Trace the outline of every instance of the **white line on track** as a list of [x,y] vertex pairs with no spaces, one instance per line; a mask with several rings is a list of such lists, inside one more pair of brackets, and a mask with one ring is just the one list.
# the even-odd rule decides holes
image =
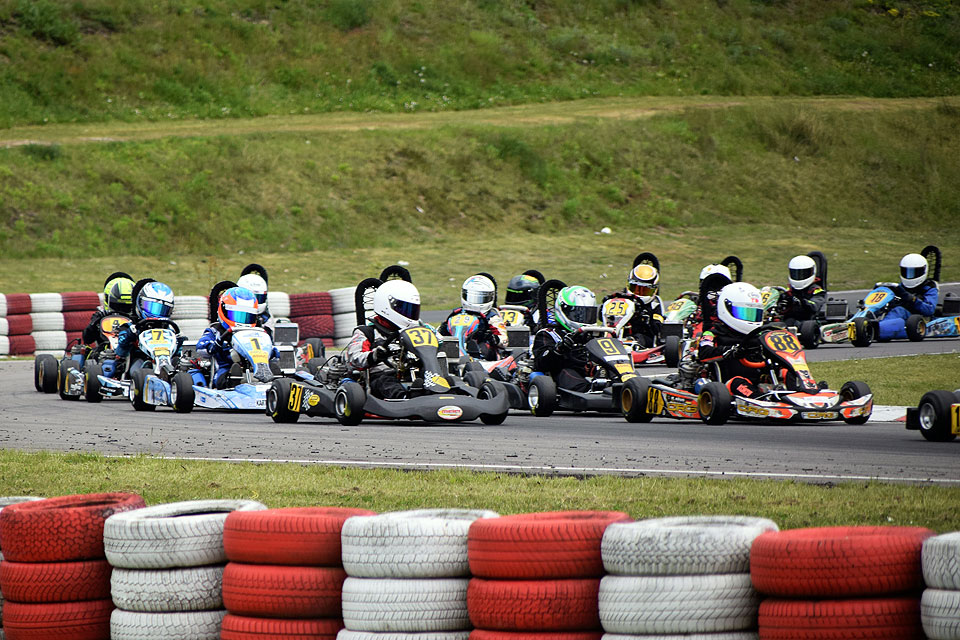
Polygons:
[[[625,474],[639,476],[653,476],[662,475],[780,479],[794,479],[808,481],[869,481],[922,483],[946,485],[960,485],[960,478],[930,478],[829,474],[814,474],[726,471],[699,471],[695,470],[556,466],[488,464],[420,463],[394,463],[382,464],[369,461],[253,458],[230,458],[175,456],[156,456],[156,459],[218,462],[249,463],[268,463],[423,470],[452,469],[478,471],[501,471],[514,473],[535,474],[540,473],[586,475],[604,473]],[[113,455],[104,457],[119,458],[142,457],[138,455]]]

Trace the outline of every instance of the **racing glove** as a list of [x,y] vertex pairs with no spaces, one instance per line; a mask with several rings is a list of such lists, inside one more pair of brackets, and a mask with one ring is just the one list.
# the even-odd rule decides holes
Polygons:
[[562,339],[560,345],[564,351],[569,351],[575,348],[577,344],[573,334],[566,334]]
[[384,361],[387,357],[389,352],[386,346],[382,345],[378,345],[371,350],[371,362],[374,364]]
[[725,351],[722,356],[724,360],[734,359],[739,358],[742,350],[740,345],[734,345]]

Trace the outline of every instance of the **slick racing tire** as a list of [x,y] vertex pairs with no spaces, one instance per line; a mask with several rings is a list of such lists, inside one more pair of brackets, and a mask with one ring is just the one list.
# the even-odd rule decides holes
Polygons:
[[925,393],[918,406],[918,420],[921,434],[926,440],[934,442],[945,442],[954,440],[956,436],[951,429],[951,405],[957,400],[951,392],[940,390],[936,390]]
[[299,419],[300,413],[289,408],[292,381],[288,378],[281,377],[273,380],[270,387],[266,393],[265,410],[266,414],[272,418],[275,423],[282,424],[291,424],[296,423]]
[[231,562],[224,568],[222,594],[224,607],[232,613],[248,616],[303,619],[322,617],[338,617],[341,612],[341,592],[347,573],[340,567],[309,567],[282,565],[251,564]]
[[467,599],[468,584],[471,580],[463,578],[403,579],[381,579],[348,577],[343,585],[342,609],[344,623],[347,628],[357,631],[391,631],[422,632],[463,630],[470,627]]
[[73,640],[101,640],[110,637],[110,618],[114,603],[109,599],[87,601],[52,603],[26,603],[6,602],[3,613],[3,628],[8,638],[24,640],[49,640],[53,638],[61,638]]
[[707,425],[721,425],[726,423],[730,416],[732,399],[731,392],[720,382],[709,382],[702,387],[698,397],[698,407],[701,419]]
[[927,588],[922,594],[921,603],[921,617],[923,629],[927,637],[931,640],[960,640],[960,591]]
[[625,383],[621,392],[621,412],[626,421],[631,423],[646,422],[650,422],[654,416],[646,412],[647,402],[647,398],[649,387],[649,382],[645,379],[638,376],[630,379]]
[[224,609],[221,594],[224,567],[219,565],[212,566],[166,569],[130,569],[114,568],[109,583],[114,604],[122,610],[158,613],[215,610]]
[[755,539],[751,548],[751,576],[758,591],[776,597],[824,598],[876,596],[911,591],[922,588],[921,551],[923,541],[935,534],[931,530],[918,527],[898,527],[850,526],[801,529],[764,533]]
[[57,390],[61,399],[66,400],[78,400],[79,396],[71,395],[67,393],[69,389],[71,370],[77,370],[76,362],[66,357],[59,362],[58,371]]
[[604,572],[600,549],[604,531],[611,523],[631,521],[629,516],[622,512],[590,511],[568,511],[520,514],[474,521],[468,532],[468,554],[470,569],[474,576],[499,579],[556,579],[601,577]]
[[158,505],[115,516],[106,523],[103,530],[103,542],[107,558],[114,567],[141,569],[152,569],[199,566],[226,562],[223,540],[224,523],[229,513],[238,510],[253,511],[266,509],[265,505],[251,500],[198,500]]
[[37,392],[50,393],[56,392],[57,388],[58,362],[51,354],[42,354],[35,357],[34,368],[34,382]]
[[[763,601],[759,608],[759,636],[761,640],[848,640],[855,638],[862,640],[923,640],[924,636],[920,620],[920,604],[916,596],[884,598],[829,600],[788,600],[768,599]],[[869,626],[863,623],[868,620]]]
[[[839,393],[842,400],[854,400],[871,394],[870,388],[865,382],[859,381],[847,381],[841,388]],[[844,418],[845,423],[853,425],[858,425],[865,424],[868,420],[870,416],[865,416],[861,415],[850,418]]]
[[762,533],[779,530],[775,522],[767,519],[743,516],[680,516],[625,523],[610,524],[604,532],[601,547],[602,559],[606,572],[613,575],[644,576],[750,573],[750,549],[754,539]]
[[225,610],[155,613],[126,611],[116,608],[110,617],[110,629],[109,636],[111,640],[181,640],[189,638],[191,640],[219,640],[222,621],[226,614]]
[[327,507],[299,507],[250,511],[234,511],[227,516],[224,525],[223,541],[228,560],[242,563],[306,566],[340,566],[342,561],[341,535],[345,522],[354,517],[375,515],[375,512],[364,509]]
[[[342,621],[338,618],[302,619],[298,620],[262,618],[242,616],[229,613],[223,619],[220,640],[335,640],[343,638]],[[400,634],[378,634],[370,640],[391,640],[388,636]]]
[[533,415],[539,417],[549,417],[557,407],[557,391],[555,383],[551,377],[546,375],[539,375],[531,380],[527,395],[528,404]]
[[171,383],[171,401],[174,411],[178,413],[188,413],[192,412],[195,402],[195,391],[193,386],[194,382],[192,376],[186,372],[179,372],[175,374]]
[[0,562],[0,584],[2,584],[4,597],[9,600],[24,603],[47,603],[110,599],[110,565],[104,560],[88,560],[86,561],[54,562]]
[[334,402],[335,412],[337,419],[342,425],[349,426],[355,426],[361,423],[364,416],[364,412],[363,408],[366,400],[366,394],[362,386],[354,382],[347,382],[339,387],[336,391]]
[[84,365],[83,376],[83,395],[86,400],[91,403],[98,403],[102,401],[103,397],[100,392],[101,386],[98,376],[102,375],[102,368],[99,363],[92,360],[87,360]]
[[922,565],[924,581],[927,587],[938,589],[960,591],[960,532],[954,532],[929,538],[924,541],[922,551]]
[[[499,395],[505,395],[507,392],[503,384],[496,380],[488,379],[481,384],[478,394],[478,399],[482,400],[494,398]],[[495,414],[484,413],[480,415],[481,422],[486,425],[498,425],[503,423],[508,415],[509,408],[501,413]]]
[[664,357],[664,362],[666,366],[672,369],[678,367],[681,354],[681,340],[679,336],[674,335],[670,335],[665,338],[663,351]]
[[814,320],[809,320],[801,322],[799,329],[799,338],[802,346],[807,349],[816,349],[820,343],[820,331],[818,323]]
[[472,524],[479,519],[498,518],[498,513],[491,511],[455,509],[423,509],[348,519],[342,528],[342,560],[344,568],[350,576],[374,578],[435,578],[470,577],[468,557],[468,532]]
[[926,321],[922,315],[916,314],[912,314],[907,318],[905,328],[908,339],[913,342],[923,341],[926,334]]
[[867,318],[860,317],[853,320],[854,336],[851,341],[854,346],[859,347],[869,347],[876,339],[876,324]]
[[519,580],[491,580],[476,578],[470,580],[467,596],[467,604],[471,623],[478,628],[490,630],[519,631],[587,631],[600,628],[600,621],[598,607],[599,579]]
[[104,557],[104,522],[111,516],[143,508],[145,504],[141,496],[128,493],[102,493],[64,496],[37,501],[24,502],[6,507],[0,513],[0,533],[5,561],[31,563],[79,561],[100,559]]
[[146,403],[143,398],[146,384],[146,379],[149,372],[144,368],[138,368],[133,371],[130,376],[130,398],[133,408],[138,411],[155,411],[156,405]]
[[605,576],[601,581],[598,600],[600,621],[607,632],[643,635],[665,633],[671,634],[737,631],[751,628],[755,623],[761,596],[754,590],[748,573],[735,574],[672,576]]

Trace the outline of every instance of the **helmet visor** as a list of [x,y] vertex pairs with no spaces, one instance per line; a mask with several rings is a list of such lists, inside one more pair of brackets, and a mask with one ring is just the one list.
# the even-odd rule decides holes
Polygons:
[[144,316],[152,318],[168,318],[173,311],[173,305],[165,301],[146,299],[142,299],[140,305],[141,311]]
[[639,296],[648,297],[656,295],[658,287],[646,284],[630,283],[629,288],[632,293]]
[[911,280],[919,278],[925,276],[925,268],[921,266],[921,267],[900,267],[901,277],[904,279]]
[[806,280],[814,275],[814,270],[809,268],[805,269],[789,269],[789,277],[791,280],[800,281]]
[[408,301],[392,298],[390,301],[391,308],[402,316],[412,320],[419,320],[420,314],[420,304]]
[[596,323],[598,315],[598,310],[596,306],[564,306],[563,311],[566,316],[573,322],[585,325],[591,325]]
[[235,325],[252,326],[256,324],[258,318],[258,314],[249,311],[236,309],[224,308],[224,314],[229,321]]
[[505,300],[506,304],[516,305],[531,306],[533,301],[532,291],[507,289]]
[[740,306],[733,305],[728,302],[727,306],[730,313],[735,319],[753,323],[762,321],[763,313],[763,308]]
[[491,291],[472,291],[464,289],[462,292],[462,300],[467,303],[475,305],[492,304],[495,294]]
[[261,293],[253,293],[258,303],[261,307],[266,304],[267,300],[267,292]]

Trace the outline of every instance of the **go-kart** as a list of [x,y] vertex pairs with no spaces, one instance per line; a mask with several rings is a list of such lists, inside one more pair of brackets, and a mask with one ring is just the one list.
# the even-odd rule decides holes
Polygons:
[[960,388],[952,393],[944,390],[936,390],[928,392],[922,397],[917,407],[909,407],[906,412],[906,430],[919,430],[924,438],[929,441],[944,442],[954,440],[960,433]]
[[613,335],[630,351],[634,367],[643,364],[676,366],[675,362],[671,364],[665,361],[664,348],[662,344],[652,347],[643,347],[636,340],[625,334],[625,330],[636,312],[636,302],[628,297],[618,297],[609,298],[601,305],[600,312],[602,325],[613,329]]
[[696,393],[677,387],[662,379],[635,378],[627,381],[620,396],[622,413],[628,422],[647,422],[657,416],[681,419],[699,419],[708,424],[724,424],[730,418],[807,422],[842,420],[849,424],[864,424],[872,413],[873,399],[869,386],[859,381],[846,382],[838,392],[828,389],[824,383],[818,384],[811,375],[802,346],[794,334],[778,325],[764,325],[748,336],[756,339],[755,346],[749,358],[741,360],[745,365],[763,370],[758,395],[748,397],[731,392],[723,382],[718,365],[703,365],[700,375],[711,379]]
[[[763,286],[761,290],[761,299],[764,305],[764,323],[783,323],[787,305],[786,288],[779,286]],[[796,334],[805,349],[814,349],[818,347],[820,342],[820,326],[817,320],[812,319],[801,321],[798,326],[787,328]]]

